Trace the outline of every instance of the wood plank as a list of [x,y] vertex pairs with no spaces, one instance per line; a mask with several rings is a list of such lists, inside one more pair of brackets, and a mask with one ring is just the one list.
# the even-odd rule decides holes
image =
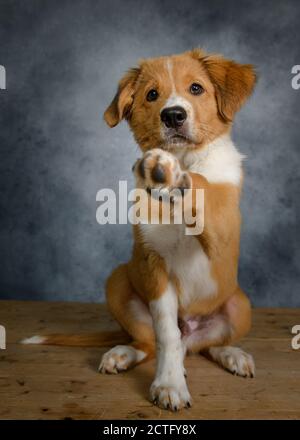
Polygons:
[[23,346],[17,343],[21,338],[38,333],[60,332],[67,333],[80,333],[113,329],[118,329],[117,325],[108,314],[105,306],[98,304],[0,301],[0,324],[5,326],[7,331],[7,349],[0,352],[0,418],[43,419],[71,418],[78,419],[169,419],[264,419],[296,419],[300,417],[300,352],[291,349],[291,327],[300,323],[300,309],[254,309],[253,327],[248,337],[241,341],[240,346],[254,355],[258,374],[255,379],[245,379],[233,376],[201,356],[191,356],[186,359],[188,382],[194,401],[193,408],[175,414],[155,407],[147,399],[148,391],[154,375],[155,361],[151,361],[125,373],[109,376],[97,374],[97,367],[105,348],[58,347],[44,346]]

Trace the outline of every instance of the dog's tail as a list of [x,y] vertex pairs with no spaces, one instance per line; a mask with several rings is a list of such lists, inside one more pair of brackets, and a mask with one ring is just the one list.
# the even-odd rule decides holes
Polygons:
[[120,330],[121,331],[110,331],[93,333],[81,334],[60,334],[38,335],[33,336],[24,339],[19,342],[22,344],[35,344],[48,345],[67,346],[90,347],[107,347],[116,345],[121,344],[125,344],[129,342],[130,338],[124,331]]

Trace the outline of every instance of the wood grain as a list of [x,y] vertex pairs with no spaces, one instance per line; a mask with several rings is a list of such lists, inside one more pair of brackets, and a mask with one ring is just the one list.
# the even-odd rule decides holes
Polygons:
[[254,355],[256,361],[257,375],[256,379],[246,379],[233,376],[201,356],[191,356],[186,359],[189,387],[194,400],[193,408],[175,414],[155,407],[147,400],[149,387],[154,376],[155,360],[143,364],[131,371],[117,375],[105,376],[97,373],[97,367],[103,352],[108,349],[40,346],[23,346],[18,343],[19,339],[36,334],[45,334],[50,332],[77,333],[116,329],[117,325],[108,314],[105,305],[73,303],[0,301],[0,324],[6,326],[7,338],[7,350],[0,350],[0,419],[62,419],[66,418],[83,419],[276,419],[296,419],[300,417],[300,352],[291,349],[291,328],[300,322],[300,309],[254,309],[253,327],[249,336],[242,341],[240,346]]

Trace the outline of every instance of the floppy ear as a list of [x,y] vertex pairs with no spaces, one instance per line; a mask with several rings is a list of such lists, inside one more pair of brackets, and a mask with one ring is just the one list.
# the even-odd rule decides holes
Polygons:
[[131,107],[133,102],[133,95],[135,91],[135,86],[140,72],[140,68],[132,68],[126,73],[119,83],[117,92],[111,103],[104,113],[104,119],[109,126],[112,127],[116,126],[123,118],[128,118],[130,114]]
[[240,64],[230,60],[226,59],[219,55],[203,56],[203,52],[199,50],[200,60],[206,69],[215,88],[217,102],[219,114],[225,122],[229,122],[233,120],[235,113],[239,110],[246,100],[251,94],[255,85],[257,77],[253,66],[249,64]]

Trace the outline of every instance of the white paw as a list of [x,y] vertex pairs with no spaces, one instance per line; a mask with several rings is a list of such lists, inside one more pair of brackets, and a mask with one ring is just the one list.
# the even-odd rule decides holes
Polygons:
[[247,377],[255,377],[255,365],[253,357],[249,354],[237,347],[227,346],[229,347],[213,347],[209,349],[211,356],[226,369],[232,373],[240,376]]
[[155,148],[145,153],[143,158],[137,161],[133,169],[137,179],[138,186],[148,190],[158,189],[162,191],[162,193],[173,190],[177,188],[181,191],[185,189],[189,189],[191,186],[191,180],[187,172],[182,171],[178,159],[172,154],[159,148]]
[[150,390],[150,400],[155,404],[164,409],[171,409],[173,412],[185,407],[188,408],[192,406],[192,400],[190,395],[184,378],[179,381],[172,383],[172,381],[163,381],[158,378],[156,378],[152,384]]
[[141,351],[137,350],[134,347],[128,346],[119,345],[106,352],[103,356],[99,366],[98,371],[103,374],[107,373],[110,374],[116,374],[122,371],[124,371],[133,366],[140,361],[145,357],[145,353]]

